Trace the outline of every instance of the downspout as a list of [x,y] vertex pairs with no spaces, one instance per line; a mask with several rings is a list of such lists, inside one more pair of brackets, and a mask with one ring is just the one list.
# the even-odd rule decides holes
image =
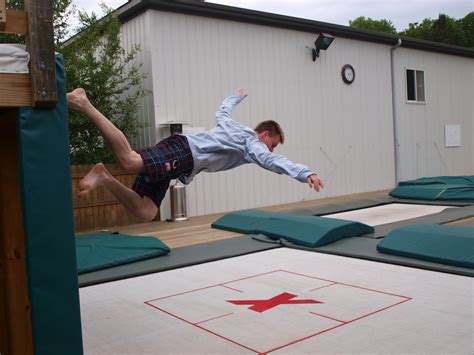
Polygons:
[[390,49],[391,53],[390,59],[391,67],[391,78],[392,100],[392,107],[393,123],[394,145],[394,153],[395,175],[395,186],[397,186],[399,182],[399,149],[398,132],[397,121],[396,108],[395,89],[395,85],[394,62],[394,51],[402,45],[402,40],[398,38],[397,44]]

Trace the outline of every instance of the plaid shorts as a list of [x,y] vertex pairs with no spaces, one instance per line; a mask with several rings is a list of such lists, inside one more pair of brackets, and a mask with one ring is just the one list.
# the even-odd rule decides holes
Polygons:
[[137,151],[141,156],[145,165],[145,170],[137,176],[132,188],[136,192],[141,196],[147,196],[159,207],[165,195],[170,183],[171,179],[176,179],[182,175],[186,175],[191,173],[194,165],[192,154],[186,137],[181,135],[172,135],[153,146]]

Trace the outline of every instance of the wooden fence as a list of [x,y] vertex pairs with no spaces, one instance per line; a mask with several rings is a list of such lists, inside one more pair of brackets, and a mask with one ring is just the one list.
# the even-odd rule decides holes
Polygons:
[[[97,188],[85,197],[78,198],[77,194],[79,182],[89,171],[94,165],[76,165],[71,167],[75,230],[80,231],[96,229],[109,229],[114,227],[140,223],[137,219],[122,206],[109,191],[102,187]],[[127,186],[131,187],[136,176],[123,172],[115,164],[106,164],[107,169],[114,177]],[[156,219],[159,220],[159,212]]]

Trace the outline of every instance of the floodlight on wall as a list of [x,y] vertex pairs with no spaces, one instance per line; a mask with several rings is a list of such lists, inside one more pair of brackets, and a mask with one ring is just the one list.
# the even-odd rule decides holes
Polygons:
[[315,44],[315,48],[311,48],[307,46],[311,51],[312,55],[312,60],[315,61],[317,57],[319,57],[320,50],[326,50],[330,46],[334,39],[334,37],[328,34],[324,33],[320,33],[314,44]]

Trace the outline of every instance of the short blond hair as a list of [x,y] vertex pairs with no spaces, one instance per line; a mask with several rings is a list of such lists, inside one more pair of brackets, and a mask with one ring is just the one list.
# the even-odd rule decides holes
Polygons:
[[255,128],[254,131],[258,133],[263,133],[261,132],[268,131],[270,135],[270,136],[279,135],[280,137],[280,143],[283,144],[285,139],[284,133],[281,127],[276,121],[272,120],[261,121]]

